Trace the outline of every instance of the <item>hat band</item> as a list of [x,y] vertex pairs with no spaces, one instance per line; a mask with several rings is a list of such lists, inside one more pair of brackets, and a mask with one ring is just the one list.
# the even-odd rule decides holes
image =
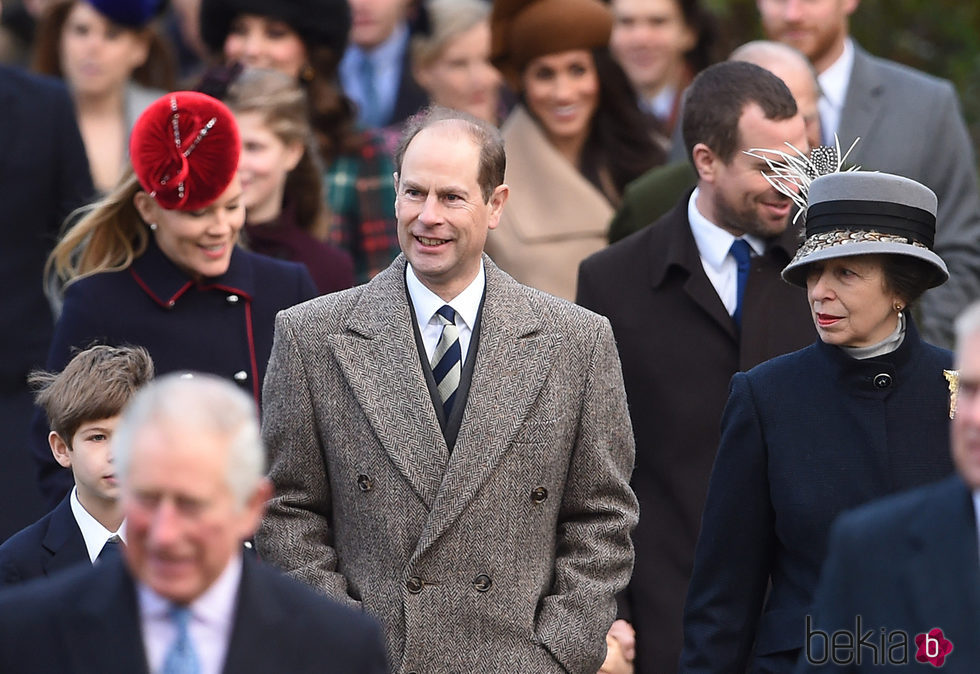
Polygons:
[[924,209],[892,202],[845,200],[824,201],[809,207],[806,213],[806,237],[841,229],[873,231],[905,237],[932,249],[934,242],[936,220],[935,215]]

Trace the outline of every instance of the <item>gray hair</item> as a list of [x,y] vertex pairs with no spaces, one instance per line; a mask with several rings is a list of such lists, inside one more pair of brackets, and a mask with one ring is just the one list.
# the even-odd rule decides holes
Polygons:
[[428,34],[419,33],[412,38],[411,47],[412,62],[416,65],[428,65],[441,55],[443,51],[451,40],[477,26],[482,22],[489,20],[491,5],[483,0],[429,0],[426,4],[431,28]]
[[980,331],[980,301],[975,301],[962,311],[955,320],[954,325],[954,330],[956,342],[956,355],[958,359],[967,339]]
[[190,375],[173,373],[157,379],[136,394],[124,411],[118,426],[113,435],[111,448],[119,479],[124,484],[128,478],[134,441],[138,433],[149,426],[160,425],[220,434],[228,439],[228,464],[226,474],[227,483],[240,505],[244,505],[262,480],[265,470],[265,454],[261,439],[255,401],[230,382],[211,375],[199,374]]

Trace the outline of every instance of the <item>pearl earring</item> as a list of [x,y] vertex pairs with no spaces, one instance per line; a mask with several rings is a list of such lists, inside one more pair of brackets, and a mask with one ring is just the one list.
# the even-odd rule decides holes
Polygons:
[[159,226],[155,223],[149,223],[149,229],[152,231],[156,231],[158,227]]

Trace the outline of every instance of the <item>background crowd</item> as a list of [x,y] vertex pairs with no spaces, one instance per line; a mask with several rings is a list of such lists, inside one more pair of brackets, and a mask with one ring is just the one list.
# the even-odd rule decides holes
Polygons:
[[[507,159],[501,182],[493,183],[492,139],[474,140],[487,217],[488,287],[497,287],[500,269],[522,284],[604,315],[615,336],[636,456],[631,486],[639,505],[632,579],[619,593],[603,672],[791,671],[803,645],[799,619],[811,603],[834,519],[841,511],[951,474],[946,380],[932,376],[953,366],[954,318],[980,295],[980,73],[977,16],[955,2],[942,22],[907,2],[855,0],[3,0],[0,10],[0,231],[0,311],[7,325],[0,339],[0,421],[7,431],[0,447],[0,543],[49,512],[67,512],[77,481],[56,452],[50,406],[35,397],[39,370],[58,373],[91,344],[144,347],[158,376],[194,370],[229,382],[278,423],[272,457],[289,445],[298,389],[307,373],[280,352],[271,408],[263,387],[281,311],[315,297],[370,283],[380,307],[395,307],[391,272],[416,269],[403,228],[408,199],[398,179],[415,133],[413,118],[432,104],[465,113],[499,131]],[[328,503],[330,489],[295,477],[306,447],[278,456],[278,478],[296,491],[263,524],[265,555],[316,586],[320,575],[304,572],[307,552],[281,539],[312,492]],[[833,160],[843,184],[799,178],[803,196],[784,193],[765,176],[820,145],[849,149]],[[451,453],[463,412],[446,409],[437,418]],[[909,239],[861,248],[874,226]],[[474,309],[477,335],[503,310],[488,289],[489,319]],[[855,182],[850,167],[902,177]],[[821,454],[827,443],[855,449],[848,458]],[[355,426],[323,433],[354,443]],[[0,585],[16,579],[0,555]],[[357,490],[373,491],[376,479],[361,473]],[[876,281],[874,292],[855,286],[851,276]],[[351,572],[366,587],[377,579]]]

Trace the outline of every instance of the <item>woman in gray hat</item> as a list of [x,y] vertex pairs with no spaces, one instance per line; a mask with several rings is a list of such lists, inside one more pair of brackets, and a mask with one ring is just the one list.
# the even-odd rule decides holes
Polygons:
[[[953,366],[950,352],[922,342],[908,308],[926,290],[948,279],[945,263],[932,251],[937,201],[930,189],[900,176],[852,171],[825,175],[812,181],[806,198],[806,240],[783,273],[785,281],[805,288],[819,339],[811,346],[734,375],[722,424],[722,436],[708,492],[685,611],[681,671],[716,672],[789,672],[805,655],[809,641],[806,618],[826,548],[830,526],[839,513],[875,498],[944,477],[952,470],[948,449],[950,401],[945,371]],[[873,630],[903,626],[865,626]]]

